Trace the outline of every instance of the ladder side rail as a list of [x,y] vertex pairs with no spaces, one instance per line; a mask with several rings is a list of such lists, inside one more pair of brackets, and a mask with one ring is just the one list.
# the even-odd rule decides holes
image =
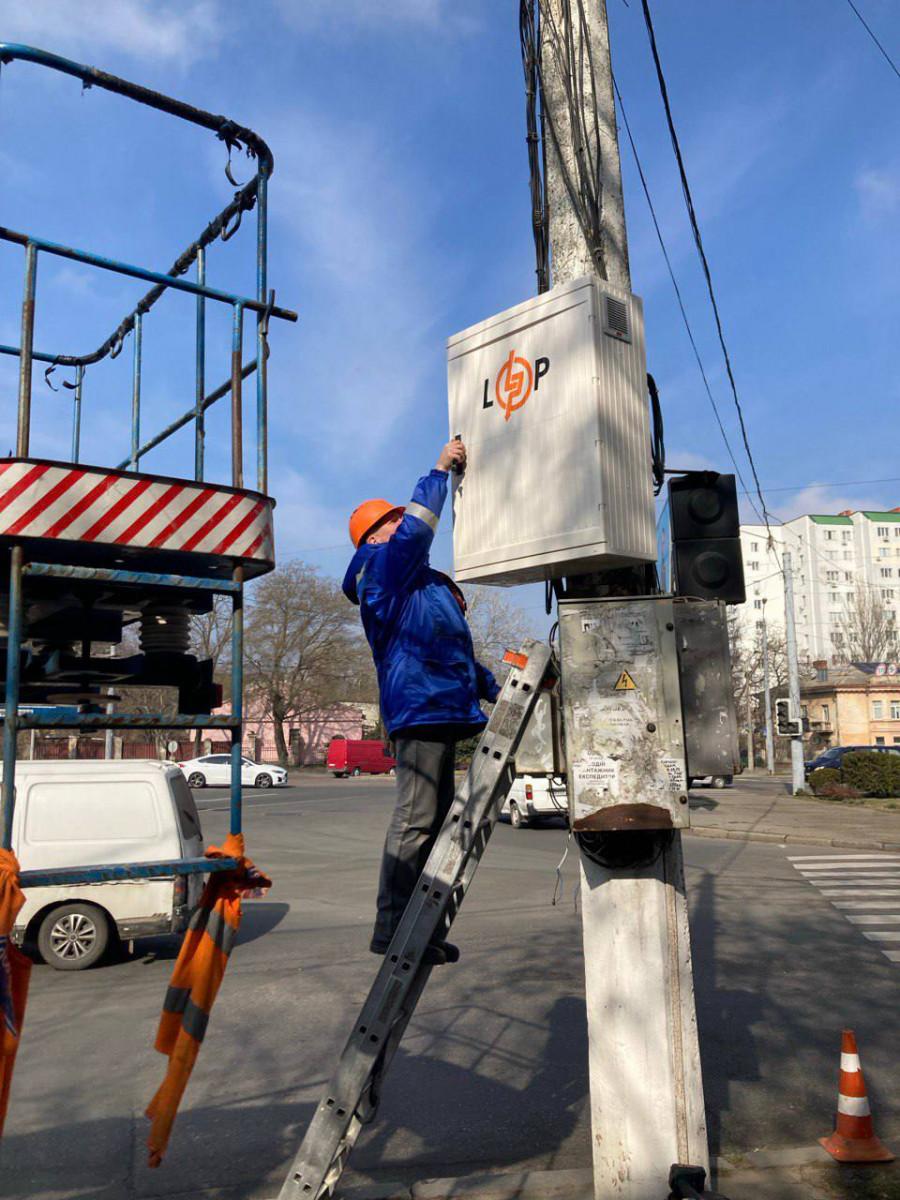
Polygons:
[[[467,776],[463,780],[351,1034],[339,1059],[336,1071],[312,1120],[280,1194],[280,1200],[322,1195],[325,1182],[339,1157],[349,1152],[348,1132],[378,1060],[390,1044],[398,1020],[405,1029],[430,970],[421,960],[435,931],[448,913],[452,922],[486,844],[485,826],[492,827],[512,780],[509,764],[535,702],[552,656],[548,645],[529,641],[525,666],[511,669],[488,725],[481,737]],[[400,1039],[396,1035],[391,1053]]]

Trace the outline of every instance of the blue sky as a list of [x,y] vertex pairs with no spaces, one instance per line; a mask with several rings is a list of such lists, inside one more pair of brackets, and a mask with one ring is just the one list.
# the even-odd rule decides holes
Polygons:
[[[300,324],[272,329],[270,458],[279,551],[340,575],[349,556],[346,515],[361,498],[380,494],[403,501],[447,434],[444,339],[450,334],[534,294],[516,2],[503,0],[256,0],[252,6],[219,0],[38,0],[4,7],[0,39],[31,43],[103,68],[247,123],[268,139],[277,163],[271,186],[270,279],[280,303],[300,310]],[[655,0],[657,36],[761,480],[775,514],[899,505],[897,468],[900,151],[896,118],[900,85],[843,0]],[[0,73],[0,223],[163,270],[230,196],[223,146],[211,136],[23,63]],[[739,437],[681,197],[637,0],[609,0],[614,66],[687,307],[733,447]],[[650,368],[661,386],[671,465],[729,467],[674,301],[629,150],[622,146],[633,287],[644,299]],[[38,347],[78,352],[100,343],[142,291],[134,284],[44,257],[39,268]],[[145,431],[152,432],[193,402],[192,300],[174,296],[145,321]],[[88,375],[84,459],[109,464],[127,455],[131,347]],[[70,393],[50,391],[36,372],[34,454],[67,457]],[[250,291],[253,281],[251,241],[240,236],[209,254],[210,283]],[[17,342],[22,255],[0,244],[0,341]],[[895,57],[900,56],[900,8],[891,0],[859,0],[862,12]],[[193,437],[187,430],[144,463],[161,473],[190,473]],[[228,316],[212,317],[206,379],[213,385],[228,375]],[[16,380],[12,361],[0,359],[0,441],[12,446]],[[212,474],[227,479],[225,409],[209,421]],[[433,556],[439,566],[450,566],[448,521]],[[534,616],[543,606],[533,587],[516,596]],[[817,484],[862,480],[864,485],[825,489]],[[250,164],[237,160],[235,175],[249,179]]]

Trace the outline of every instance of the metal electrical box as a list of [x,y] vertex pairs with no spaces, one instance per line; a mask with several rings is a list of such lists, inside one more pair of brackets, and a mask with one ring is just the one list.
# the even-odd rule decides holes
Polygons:
[[469,451],[466,475],[454,481],[454,561],[457,580],[497,584],[515,584],[656,559],[642,304],[638,298],[591,277],[565,284],[453,336],[448,342],[449,432],[461,435]]
[[674,612],[685,737],[688,777],[721,776],[733,775],[741,772],[739,737],[732,683],[731,654],[727,629],[727,611],[724,601],[675,600]]
[[565,733],[570,824],[575,831],[684,828],[690,823],[672,597],[639,598],[560,601],[559,612],[563,689],[562,702]]

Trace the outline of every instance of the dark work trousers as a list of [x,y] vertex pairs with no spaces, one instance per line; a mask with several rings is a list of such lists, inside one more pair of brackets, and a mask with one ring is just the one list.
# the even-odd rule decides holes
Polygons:
[[455,791],[454,778],[455,742],[422,740],[400,737],[396,741],[396,767],[397,801],[387,832],[379,880],[376,923],[370,949],[384,951],[390,942],[452,803]]

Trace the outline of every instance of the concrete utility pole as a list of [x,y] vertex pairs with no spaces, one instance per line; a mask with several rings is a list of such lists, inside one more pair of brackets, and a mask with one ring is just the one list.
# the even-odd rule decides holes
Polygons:
[[786,646],[789,692],[790,705],[792,716],[798,721],[800,732],[791,738],[792,793],[796,795],[805,789],[802,723],[800,712],[800,691],[799,668],[794,609],[792,559],[789,550],[783,553],[783,575],[784,579]]
[[753,728],[753,713],[752,694],[749,677],[747,683],[746,708],[747,731],[746,736],[747,768],[748,771],[753,769],[755,765],[755,758]]
[[[669,1168],[675,1161],[709,1167],[680,831],[676,830],[651,866],[603,867],[581,852],[581,888],[588,1027],[595,1200],[657,1200],[665,1194]],[[605,0],[592,0],[582,6],[571,0],[541,0],[541,58],[546,120],[547,168],[553,286],[593,273],[626,291],[631,291]],[[596,164],[602,202],[600,254],[590,252],[563,173],[566,167],[571,178],[578,157]],[[566,39],[575,49],[575,71],[562,72],[560,50]],[[570,121],[573,95],[583,110],[583,123]],[[557,132],[556,144],[549,128],[551,121]]]
[[765,608],[767,601],[763,598],[763,618],[759,624],[762,632],[763,650],[764,694],[766,755],[767,773],[773,775],[775,766],[773,729],[768,647],[767,626],[765,615]]

